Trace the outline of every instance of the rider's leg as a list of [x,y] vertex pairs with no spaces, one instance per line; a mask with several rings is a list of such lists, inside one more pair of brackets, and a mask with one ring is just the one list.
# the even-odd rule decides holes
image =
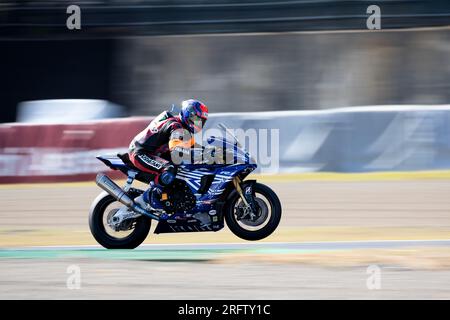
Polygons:
[[139,169],[145,172],[156,175],[155,179],[150,184],[149,189],[144,192],[141,196],[137,197],[134,201],[144,208],[151,209],[152,197],[156,196],[157,193],[161,193],[163,187],[170,185],[174,181],[176,173],[176,168],[168,161],[157,156],[141,152],[130,153],[130,161]]

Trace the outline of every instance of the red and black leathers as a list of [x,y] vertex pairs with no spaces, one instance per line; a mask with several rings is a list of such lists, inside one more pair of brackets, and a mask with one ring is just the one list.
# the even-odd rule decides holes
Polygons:
[[183,125],[179,117],[172,115],[169,111],[165,111],[153,119],[149,125],[134,138],[130,144],[129,151],[130,160],[137,168],[145,172],[157,175],[154,182],[158,183],[158,177],[162,172],[172,166],[171,159],[171,150],[178,148],[190,148],[193,144],[193,139],[186,141],[180,140],[180,131],[183,132]]

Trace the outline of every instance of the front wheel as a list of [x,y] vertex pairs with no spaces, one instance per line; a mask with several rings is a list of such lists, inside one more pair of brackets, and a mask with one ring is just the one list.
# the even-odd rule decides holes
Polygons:
[[244,215],[245,205],[236,190],[229,199],[228,204],[225,210],[224,214],[226,222],[230,230],[237,236],[246,240],[260,240],[268,236],[275,231],[280,221],[282,210],[280,201],[275,192],[267,186],[256,182],[253,187],[255,196],[254,200],[257,208],[256,216],[252,218],[247,215]]
[[[123,205],[110,195],[103,191],[94,201],[91,207],[89,218],[89,225],[92,234],[99,244],[108,249],[133,249],[140,245],[146,238],[150,230],[151,221],[148,217],[142,216],[130,221],[122,230],[116,231],[109,226],[108,221]],[[137,196],[137,195],[131,195],[133,198]]]

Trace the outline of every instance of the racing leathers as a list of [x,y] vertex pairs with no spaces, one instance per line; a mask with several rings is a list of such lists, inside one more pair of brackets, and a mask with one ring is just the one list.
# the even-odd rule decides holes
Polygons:
[[151,121],[152,122],[131,141],[129,148],[129,156],[131,161],[136,167],[144,172],[155,175],[155,183],[165,185],[164,181],[159,181],[161,174],[166,171],[174,167],[171,161],[170,151],[176,146],[190,148],[189,145],[180,141],[174,137],[176,132],[183,131],[183,126],[180,120],[177,116],[173,116],[170,112],[164,111]]
[[190,153],[195,144],[193,136],[187,133],[179,117],[172,115],[169,111],[164,111],[151,121],[152,122],[131,141],[129,148],[129,157],[134,166],[144,172],[155,175],[154,182],[149,190],[136,200],[140,205],[151,203],[151,191],[155,189],[160,192],[163,187],[172,183],[175,178],[176,172],[176,167],[172,160],[172,153]]

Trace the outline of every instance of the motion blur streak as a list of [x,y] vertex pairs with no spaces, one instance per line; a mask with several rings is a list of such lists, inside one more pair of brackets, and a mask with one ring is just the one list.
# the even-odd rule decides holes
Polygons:
[[[450,0],[286,0],[282,1],[234,0],[82,0],[3,0],[0,4],[0,226],[0,298],[7,299],[146,299],[408,299],[450,299],[450,174]],[[279,170],[259,172],[258,180],[266,181],[280,197],[283,214],[278,230],[257,245],[244,244],[228,230],[218,233],[149,235],[142,250],[99,250],[89,231],[87,217],[90,204],[100,191],[93,181],[95,173],[106,168],[94,158],[99,153],[125,152],[132,137],[146,127],[151,118],[190,97],[206,102],[210,112],[209,127],[223,120],[230,128],[279,129]],[[368,30],[368,6],[379,6],[380,30]],[[69,28],[67,6],[78,4],[80,9],[80,28]],[[77,270],[80,276],[79,290],[68,290],[68,270]],[[379,284],[373,291],[367,286],[370,270],[378,270]]]

